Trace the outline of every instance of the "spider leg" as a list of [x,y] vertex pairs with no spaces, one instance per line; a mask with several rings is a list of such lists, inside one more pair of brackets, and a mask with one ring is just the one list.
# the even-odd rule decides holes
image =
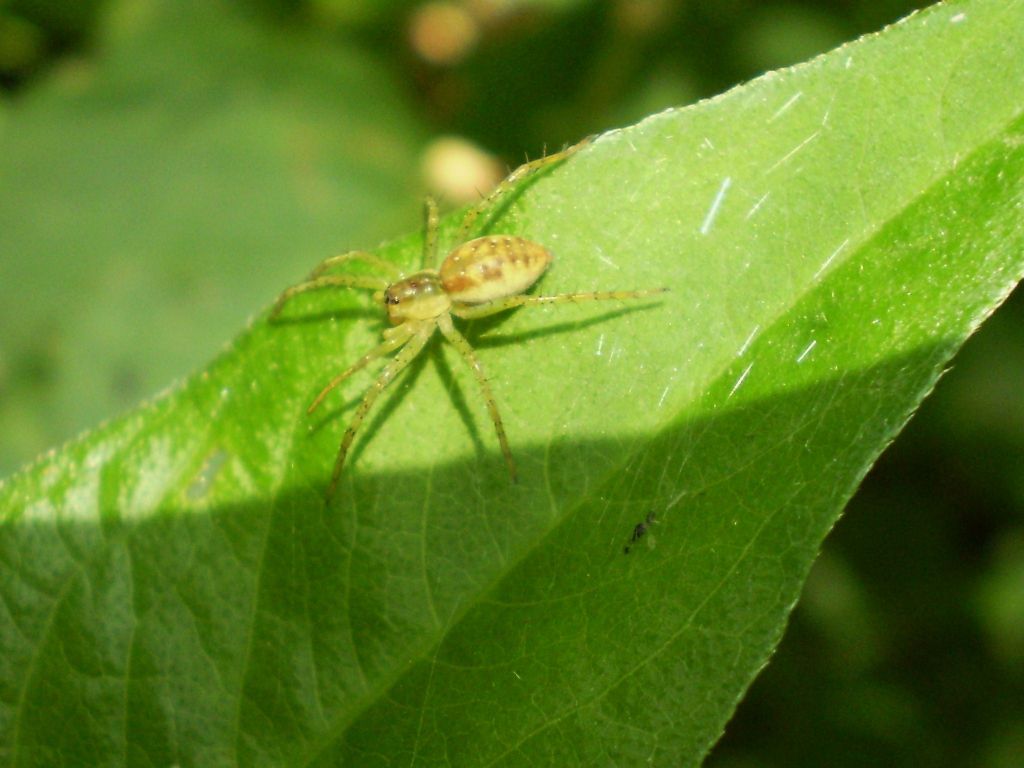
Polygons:
[[479,362],[470,344],[465,338],[453,325],[449,314],[443,314],[438,319],[438,325],[443,335],[456,348],[475,375],[497,434],[500,444],[512,481],[517,483],[517,473],[516,466],[509,447],[503,423],[487,379]]
[[439,218],[437,202],[432,196],[426,196],[424,208],[425,218],[425,230],[423,247],[422,268],[431,269],[436,266],[437,258],[437,239],[439,223]]
[[288,288],[278,298],[270,314],[270,320],[276,319],[287,302],[297,295],[312,291],[335,287],[346,287],[373,290],[384,290],[389,285],[388,281],[381,277],[346,275],[327,275],[313,278]]
[[642,298],[662,293],[667,290],[666,288],[627,291],[603,291],[560,294],[549,296],[531,296],[519,294],[476,305],[454,305],[450,312],[463,319],[475,319],[489,316],[515,307],[542,304],[572,303],[607,300],[624,300]]
[[346,457],[358,429],[379,395],[396,376],[407,367],[422,350],[433,333],[433,323],[417,324],[406,344],[383,368],[375,381],[365,394],[343,437],[336,460],[327,494],[328,500],[332,497],[338,483]]
[[364,251],[352,251],[342,254],[329,257],[318,264],[310,274],[308,280],[312,280],[318,277],[328,270],[340,264],[350,261],[362,261],[385,275],[391,282],[401,276],[396,265],[374,254]]
[[585,146],[591,141],[587,138],[568,148],[559,152],[525,163],[514,170],[492,190],[489,194],[466,213],[459,231],[459,235],[456,242],[461,243],[469,239],[468,235],[479,215],[514,186],[518,181],[551,164],[559,163]]
[[393,336],[385,332],[387,338],[384,342],[367,353],[349,368],[336,376],[322,389],[307,409],[307,414],[312,414],[330,392],[351,375],[360,370],[372,361],[405,345],[413,335],[413,331],[408,328],[408,323],[388,330],[394,332]]

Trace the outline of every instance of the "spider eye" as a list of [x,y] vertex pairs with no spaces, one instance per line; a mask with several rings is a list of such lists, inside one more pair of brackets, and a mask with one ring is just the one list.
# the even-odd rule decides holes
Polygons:
[[390,291],[385,293],[384,300],[385,304],[392,305],[397,305],[400,301],[398,297]]

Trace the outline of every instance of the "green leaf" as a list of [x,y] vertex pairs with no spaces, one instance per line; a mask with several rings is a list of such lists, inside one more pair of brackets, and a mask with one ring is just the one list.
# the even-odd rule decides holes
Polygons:
[[[206,370],[154,403],[63,448],[0,486],[0,737],[10,766],[67,763],[323,765],[693,765],[700,761],[776,643],[818,547],[863,474],[934,384],[953,352],[1006,295],[1024,271],[1024,2],[976,0],[936,8],[798,68],[770,75],[719,98],[603,136],[568,162],[521,186],[488,226],[543,242],[557,254],[540,292],[668,286],[664,299],[613,307],[589,305],[525,309],[469,329],[502,410],[522,482],[510,485],[473,379],[449,348],[432,344],[364,426],[334,502],[322,500],[339,439],[370,374],[360,374],[331,399],[332,412],[305,417],[304,408],[323,384],[375,342],[381,311],[350,292],[296,298],[279,324],[258,321]],[[415,266],[421,239],[414,235],[381,250],[403,266]],[[654,513],[646,536],[630,543],[635,527]]]

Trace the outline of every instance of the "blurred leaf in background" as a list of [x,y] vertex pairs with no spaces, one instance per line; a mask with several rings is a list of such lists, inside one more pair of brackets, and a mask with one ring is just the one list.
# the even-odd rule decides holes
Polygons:
[[[0,4],[0,173],[0,470],[5,475],[43,449],[133,404],[209,359],[246,319],[323,256],[416,228],[431,137],[447,134],[471,153],[482,147],[512,164],[529,154],[715,93],[773,67],[796,62],[898,18],[922,3],[865,0],[689,3],[664,0],[425,3],[360,0],[253,0],[248,4],[11,0]],[[709,765],[863,765],[871,760],[893,764],[1017,766],[1024,751],[1024,513],[1024,301],[1012,299],[958,357],[953,370],[867,480],[830,540],[776,657],[750,691]]]
[[417,219],[416,149],[426,136],[382,60],[354,45],[327,40],[316,29],[279,29],[219,2],[122,2],[106,6],[92,56],[63,61],[12,100],[2,129],[0,161],[0,325],[5,329],[0,347],[0,465],[6,473],[41,449],[142,399],[211,357],[249,316],[310,265],[331,252],[374,245],[387,234],[414,226]]

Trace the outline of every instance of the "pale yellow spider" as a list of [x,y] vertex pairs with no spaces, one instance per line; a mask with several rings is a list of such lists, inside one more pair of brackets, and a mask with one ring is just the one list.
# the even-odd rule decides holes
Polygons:
[[[541,245],[516,236],[492,235],[465,240],[480,213],[522,178],[547,165],[561,161],[587,143],[583,141],[567,150],[524,164],[507,176],[489,196],[467,212],[459,231],[458,244],[436,270],[438,211],[435,201],[427,197],[423,261],[420,271],[406,275],[390,262],[364,251],[354,251],[328,258],[319,264],[305,281],[282,292],[270,316],[275,319],[287,301],[300,293],[332,287],[358,288],[376,291],[375,299],[384,303],[392,327],[383,332],[384,341],[334,378],[321,391],[306,410],[310,415],[336,386],[374,360],[399,349],[384,367],[364,396],[341,441],[328,492],[333,495],[355,434],[380,393],[424,348],[436,329],[456,348],[475,375],[495,429],[512,481],[516,482],[516,469],[499,411],[484,372],[468,340],[453,326],[452,315],[464,319],[481,318],[519,306],[600,300],[641,298],[662,292],[666,289],[573,293],[548,296],[529,296],[522,294],[540,278],[552,260],[552,254]],[[357,259],[377,271],[379,275],[323,274],[333,267]]]

